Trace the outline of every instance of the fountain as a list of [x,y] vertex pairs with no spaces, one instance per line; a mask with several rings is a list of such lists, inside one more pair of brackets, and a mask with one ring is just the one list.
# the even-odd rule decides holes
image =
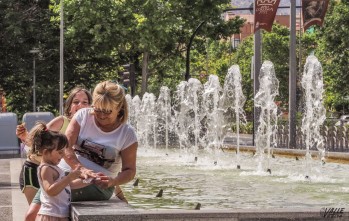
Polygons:
[[[245,101],[241,87],[241,77],[238,66],[230,67],[223,86],[219,84],[218,76],[211,76],[203,86],[197,79],[191,79],[187,82],[181,82],[173,93],[173,98],[171,102],[168,88],[163,87],[158,98],[146,92],[141,101],[139,97],[127,100],[132,101],[130,113],[130,122],[133,123],[139,137],[139,146],[137,162],[137,187],[130,183],[123,186],[131,207],[142,209],[195,209],[200,202],[200,210],[221,209],[276,209],[285,208],[289,209],[335,207],[349,207],[349,165],[329,162],[319,167],[318,163],[307,156],[296,161],[293,157],[280,157],[272,158],[272,151],[276,144],[277,107],[274,100],[278,92],[278,84],[272,62],[265,61],[262,66],[260,77],[261,86],[255,98],[256,105],[261,108],[261,115],[256,142],[257,155],[240,151],[237,144],[237,152],[222,149],[224,138],[235,122],[238,139],[240,120],[244,121],[242,108]],[[304,89],[309,98],[305,114],[307,118],[303,120],[303,126],[310,125],[309,129],[304,131],[308,150],[314,146],[318,148],[323,159],[324,144],[319,137],[318,130],[322,122],[324,112],[321,105],[322,93],[322,84],[321,67],[314,58],[308,58],[304,76],[304,85],[313,84]],[[245,167],[237,169],[242,161]],[[162,197],[156,197],[160,189]],[[153,148],[162,145],[167,148]],[[163,128],[160,132],[155,128]],[[306,179],[311,175],[313,179]]]
[[[304,158],[297,161],[293,158],[273,157],[273,174],[255,170],[259,163],[251,153],[241,152],[240,158],[244,165],[242,169],[238,170],[231,160],[236,158],[235,152],[226,152],[220,156],[218,165],[211,164],[217,157],[202,152],[195,154],[186,153],[178,157],[178,151],[171,149],[167,151],[160,149],[147,151],[139,147],[137,169],[138,187],[133,187],[132,182],[122,187],[131,206],[135,208],[151,210],[156,209],[193,209],[197,203],[201,203],[201,210],[224,209],[280,209],[285,208],[289,209],[314,208],[319,210],[323,207],[349,207],[349,164],[328,163],[322,168],[317,167],[317,162],[312,161],[308,163],[313,168],[311,181],[305,178],[304,170],[305,166]],[[155,196],[161,188],[163,191],[163,195],[160,199]],[[195,156],[199,157],[197,161],[193,160]]]
[[275,102],[275,98],[278,94],[279,82],[276,77],[273,64],[269,61],[265,61],[262,66],[259,77],[260,86],[259,90],[255,96],[255,106],[260,108],[259,123],[256,136],[256,148],[257,154],[259,158],[259,169],[262,170],[262,163],[266,161],[264,161],[264,155],[267,150],[267,172],[271,173],[270,165],[271,149],[271,144],[273,141],[275,147],[276,140],[274,136],[276,133],[277,122],[278,116],[277,112],[278,110],[277,106]]
[[[198,99],[201,97],[202,87],[200,81],[194,78],[190,78],[188,82],[186,89],[186,98],[185,100],[187,104],[188,109],[187,110],[187,116],[189,133],[192,132],[194,136],[194,147],[192,148],[194,152],[198,150],[201,126],[200,122],[201,120],[202,107],[201,109],[202,102]],[[192,123],[189,122],[191,121]]]
[[[304,102],[305,100],[304,108],[304,112],[302,120],[302,132],[305,138],[306,152],[306,162],[311,161],[310,148],[314,146],[318,149],[320,161],[324,162],[325,150],[323,138],[320,133],[320,128],[323,124],[326,118],[326,111],[324,106],[322,102],[323,87],[323,83],[322,68],[320,63],[315,56],[309,56],[306,61],[305,68],[301,81],[301,84],[304,90]],[[306,168],[309,170],[309,166],[307,164]],[[309,174],[305,176],[309,179]]]
[[237,169],[241,169],[240,162],[240,118],[242,119],[242,123],[246,123],[246,118],[243,109],[246,99],[242,91],[242,87],[241,82],[242,79],[239,67],[238,65],[233,65],[228,71],[224,83],[223,94],[221,98],[221,106],[224,111],[224,116],[225,116],[223,125],[225,130],[229,131],[231,128],[231,123],[228,122],[234,122],[235,117],[236,135],[236,155]]
[[[155,139],[156,135],[156,126],[157,122],[156,107],[156,99],[153,93],[145,93],[141,102],[139,111],[139,115],[134,118],[137,119],[136,126],[137,124],[137,133],[140,141],[143,145],[146,148],[150,148],[150,144],[156,145]],[[149,142],[154,141],[151,143]],[[132,111],[129,112],[132,113]],[[136,112],[135,110],[134,113]],[[153,139],[150,138],[152,137]]]
[[164,86],[160,88],[160,93],[156,103],[157,108],[156,109],[157,115],[157,119],[154,121],[158,121],[158,125],[154,124],[154,144],[156,145],[157,141],[156,136],[157,138],[158,133],[162,131],[164,132],[164,136],[163,140],[165,140],[165,144],[166,150],[168,149],[169,139],[169,134],[171,122],[171,104],[170,91],[168,87]]

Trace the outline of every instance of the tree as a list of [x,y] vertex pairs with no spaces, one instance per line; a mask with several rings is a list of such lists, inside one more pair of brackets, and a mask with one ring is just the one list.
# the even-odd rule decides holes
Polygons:
[[331,1],[325,20],[323,28],[318,30],[318,46],[315,51],[315,55],[317,55],[323,66],[324,81],[326,92],[326,96],[325,100],[327,107],[340,111],[347,112],[349,111],[349,98],[348,100],[349,91],[348,87],[349,83],[349,59],[348,61],[349,53],[349,29],[346,27],[349,22],[349,1],[345,0],[340,1]]
[[187,49],[189,39],[198,23],[205,21],[205,25],[198,34],[199,38],[195,38],[194,49],[196,41],[204,36],[217,39],[226,37],[233,33],[239,32],[239,28],[242,24],[242,20],[236,19],[225,23],[221,18],[221,14],[228,4],[228,0],[213,1],[209,0],[197,2],[170,0],[142,1],[138,0],[120,1],[113,1],[109,0],[96,2],[87,1],[65,0],[65,20],[66,32],[65,37],[66,47],[66,71],[69,82],[77,83],[82,81],[86,84],[97,81],[104,78],[113,77],[122,64],[135,62],[137,71],[142,73],[142,85],[141,94],[147,90],[147,82],[150,76],[159,79],[169,76],[177,81],[181,79],[183,70],[182,65],[174,65],[180,69],[168,71],[173,67],[174,62],[183,62],[184,56],[183,52]]
[[[273,62],[277,79],[279,80],[279,95],[276,99],[284,104],[288,104],[289,84],[289,37],[290,33],[288,28],[274,23],[272,32],[267,32],[263,31],[262,54],[262,62],[266,60]],[[242,42],[239,46],[236,53],[234,55],[233,63],[238,64],[240,67],[241,73],[243,77],[244,91],[247,101],[245,105],[247,114],[251,115],[253,110],[253,82],[251,79],[251,62],[253,54],[253,37],[251,36]],[[307,56],[314,47],[314,36],[305,32],[301,37],[302,47],[302,60],[305,60]],[[299,49],[297,55],[299,61]],[[298,38],[297,42],[299,42]]]
[[[226,22],[221,19],[222,10],[228,6],[229,1],[223,0],[218,1],[206,0],[201,2],[179,1],[175,0],[169,1],[141,1],[128,1],[134,4],[128,8],[138,9],[135,13],[137,20],[137,30],[141,35],[138,36],[138,48],[142,55],[142,88],[141,93],[145,92],[147,88],[147,82],[149,75],[155,75],[164,73],[163,68],[168,69],[166,62],[172,63],[171,58],[180,61],[177,57],[182,57],[185,50],[188,57],[191,46],[195,49],[195,42],[193,46],[193,41],[197,41],[200,46],[200,39],[206,38],[217,39],[221,39],[226,38],[233,33],[238,33],[243,21],[238,18]],[[177,79],[181,79],[183,71],[179,69],[173,78]]]
[[[37,80],[37,106],[44,110],[50,110],[57,108],[58,94],[58,75],[55,75],[55,71],[58,70],[58,54],[59,46],[58,42],[59,34],[56,24],[50,22],[51,11],[49,9],[49,0],[42,0],[37,2],[31,1],[5,0],[0,2],[0,27],[1,25],[0,42],[1,47],[0,54],[0,83],[7,93],[8,107],[8,111],[17,113],[20,117],[25,112],[32,110],[32,89],[33,55],[28,52],[33,48],[38,48],[40,52],[37,58],[36,76]],[[48,85],[47,82],[57,82],[57,85],[51,84]]]
[[[232,33],[237,33],[243,21],[237,18],[225,23],[221,18],[221,14],[231,1],[225,0],[215,1],[211,0],[199,1],[170,0],[142,1],[138,0],[118,1],[109,0],[101,1],[88,1],[64,0],[64,90],[68,91],[76,85],[82,84],[91,89],[99,81],[109,79],[114,80],[118,78],[118,71],[125,63],[135,63],[137,73],[143,72],[143,88],[137,92],[144,92],[150,80],[149,90],[156,93],[161,85],[173,86],[184,79],[182,74],[185,68],[185,52],[194,29],[200,22],[206,21],[193,40],[191,48],[196,53],[205,53],[206,49],[202,45],[208,39],[224,39]],[[39,48],[40,52],[36,62],[38,105],[41,109],[57,113],[59,100],[59,35],[60,9],[59,0],[45,0],[24,2],[17,0],[5,0],[0,2],[1,11],[0,15],[2,32],[0,36],[2,49],[0,55],[1,78],[6,81],[2,85],[8,94],[9,107],[12,111],[23,113],[31,110],[32,90],[32,67],[33,56],[28,51],[34,47]]]

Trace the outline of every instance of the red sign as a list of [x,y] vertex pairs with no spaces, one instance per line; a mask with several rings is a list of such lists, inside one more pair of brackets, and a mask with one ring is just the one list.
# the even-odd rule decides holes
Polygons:
[[323,22],[327,9],[329,1],[330,0],[302,0],[302,9],[303,25],[303,29],[305,30],[312,25],[316,24],[320,26],[322,26]]
[[255,4],[254,25],[254,32],[255,32],[260,29],[264,29],[269,32],[272,30],[272,27],[275,17],[280,1],[281,0],[255,0]]

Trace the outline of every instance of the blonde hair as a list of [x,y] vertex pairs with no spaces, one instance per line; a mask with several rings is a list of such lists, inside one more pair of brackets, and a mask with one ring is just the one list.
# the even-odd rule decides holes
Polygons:
[[106,110],[119,111],[117,118],[120,120],[120,123],[125,123],[128,119],[128,107],[127,102],[125,96],[125,92],[122,86],[121,86],[116,83],[109,81],[105,81],[96,85],[96,86],[93,92],[93,99],[92,106],[102,110]]

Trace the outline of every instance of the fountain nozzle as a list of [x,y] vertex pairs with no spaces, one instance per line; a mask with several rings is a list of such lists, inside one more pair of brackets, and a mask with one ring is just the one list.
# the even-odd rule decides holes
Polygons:
[[240,165],[237,165],[237,169],[241,169]]
[[138,177],[135,182],[134,181],[133,186],[138,186],[139,181]]
[[160,190],[156,196],[157,197],[162,197],[163,193],[163,189],[160,189]]
[[201,203],[197,203],[196,208],[195,206],[195,210],[200,210],[201,206]]

